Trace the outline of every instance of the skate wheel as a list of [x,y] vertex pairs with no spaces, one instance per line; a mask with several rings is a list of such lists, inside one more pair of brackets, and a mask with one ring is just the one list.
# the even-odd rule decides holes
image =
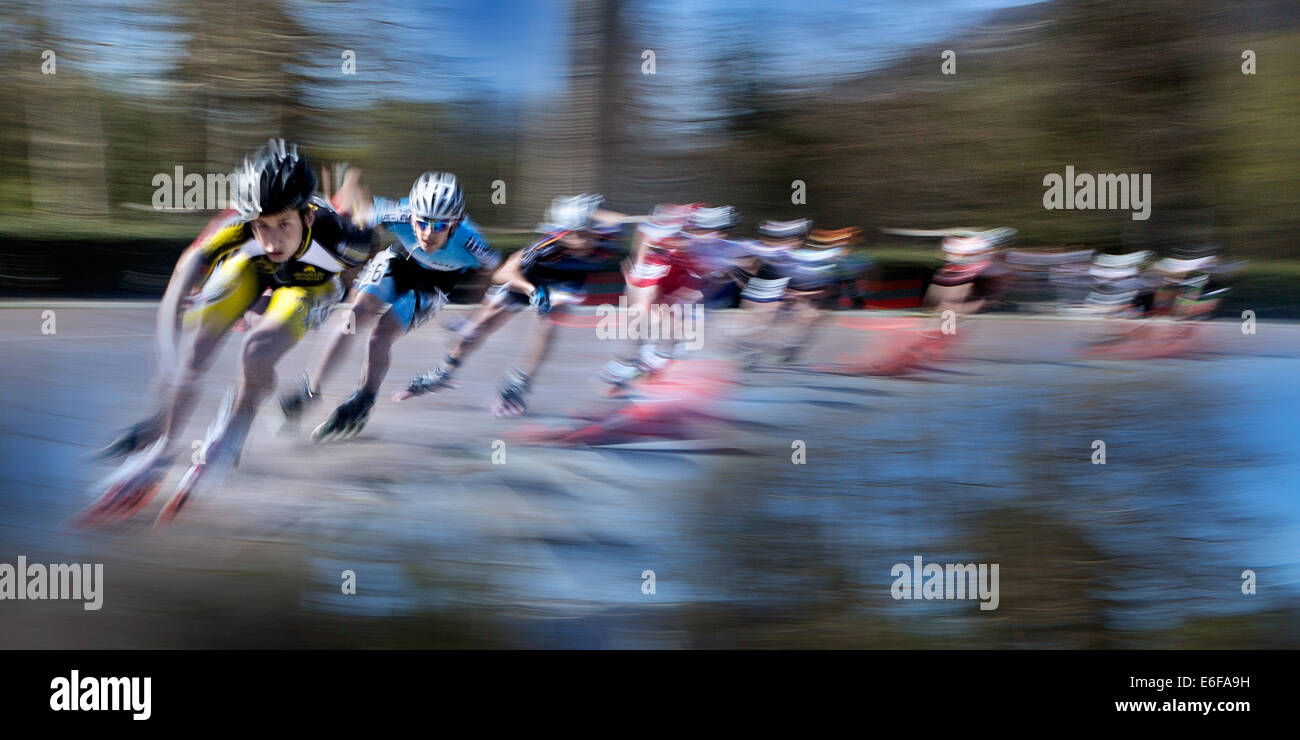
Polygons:
[[202,474],[202,468],[196,466],[190,469],[182,479],[176,491],[155,520],[154,529],[162,529],[172,523],[179,515],[188,502]]

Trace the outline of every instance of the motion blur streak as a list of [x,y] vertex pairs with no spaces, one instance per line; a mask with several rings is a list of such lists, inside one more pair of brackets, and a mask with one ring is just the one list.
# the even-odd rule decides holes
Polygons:
[[[651,648],[1300,648],[1300,426],[1296,173],[1300,170],[1300,8],[1272,0],[945,0],[931,3],[729,0],[707,10],[684,0],[414,3],[217,0],[9,0],[0,18],[0,542],[0,561],[103,564],[102,610],[86,611],[76,601],[4,599],[0,648],[472,647]],[[206,186],[274,136],[309,152],[324,197],[337,193],[351,164],[374,195],[402,198],[422,171],[455,172],[474,222],[503,254],[526,247],[552,199],[594,192],[635,226],[665,204],[733,205],[742,216],[732,234],[792,271],[834,268],[802,301],[771,287],[757,264],[719,266],[716,282],[749,279],[752,292],[707,310],[702,346],[617,397],[596,376],[629,343],[596,338],[593,303],[615,303],[627,287],[618,268],[586,279],[587,304],[551,320],[556,340],[521,419],[494,419],[487,410],[502,376],[545,323],[519,318],[482,343],[452,389],[393,405],[390,395],[443,356],[451,336],[438,321],[469,316],[491,277],[477,272],[456,285],[444,314],[403,338],[365,430],[351,441],[313,445],[306,434],[349,394],[361,356],[355,350],[298,429],[272,430],[281,410],[266,402],[231,474],[165,533],[133,520],[85,533],[68,527],[108,469],[92,452],[151,406],[156,308],[181,253],[227,204]],[[892,599],[892,564],[997,563],[999,608],[984,612],[969,600]],[[1133,208],[1045,207],[1045,178],[1067,172],[1132,175],[1151,190],[1139,221]],[[242,367],[237,335],[219,350],[178,448],[185,465]],[[277,364],[279,389],[298,375],[327,339],[313,330]],[[760,223],[799,219],[812,225],[778,250]]]

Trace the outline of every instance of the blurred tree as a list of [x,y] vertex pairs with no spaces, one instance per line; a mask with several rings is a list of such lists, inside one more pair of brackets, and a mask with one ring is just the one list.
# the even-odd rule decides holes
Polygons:
[[197,149],[192,161],[201,161],[209,172],[229,171],[239,155],[249,148],[249,140],[281,136],[296,140],[301,137],[308,77],[300,70],[309,65],[308,51],[323,42],[317,30],[308,27],[289,13],[284,2],[279,0],[257,3],[233,3],[222,0],[183,0],[165,5],[177,20],[176,30],[184,36],[183,51],[175,70],[175,93],[190,101],[196,122],[191,140]]
[[1060,161],[1090,172],[1151,172],[1158,202],[1149,221],[1141,225],[1114,223],[1127,217],[1117,213],[1110,222],[1137,242],[1128,246],[1167,248],[1181,245],[1200,225],[1188,222],[1213,204],[1214,111],[1208,94],[1215,67],[1209,38],[1212,5],[1201,0],[1074,0],[1063,4],[1057,22],[1044,40],[1053,52],[1044,56],[1045,70],[1056,82],[1052,92],[1040,99],[1040,118],[1055,147],[1065,155]]
[[565,91],[555,99],[539,101],[527,119],[529,123],[522,133],[524,141],[521,157],[519,198],[522,219],[539,219],[552,198],[560,195],[600,191],[601,155],[608,145],[612,133],[602,128],[612,124],[601,108],[612,103],[607,98],[611,93],[606,77],[617,72],[609,68],[616,56],[605,52],[618,17],[618,0],[573,0],[569,5],[567,21],[568,34],[563,40],[567,47],[569,66]]
[[27,175],[26,199],[34,212],[46,215],[76,213],[78,217],[103,218],[108,214],[104,129],[100,116],[100,95],[79,65],[78,48],[60,35],[55,27],[34,4],[17,3],[8,10],[6,54],[14,63],[9,67],[15,74],[13,109],[20,115],[7,120],[25,141],[22,151],[26,161],[17,162],[18,147],[10,148],[11,162]]

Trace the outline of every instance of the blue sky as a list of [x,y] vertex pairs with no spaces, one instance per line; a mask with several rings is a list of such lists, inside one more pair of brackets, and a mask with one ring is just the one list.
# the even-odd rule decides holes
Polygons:
[[[374,0],[291,0],[291,10],[345,42],[350,34],[363,34],[366,40],[380,39],[389,59],[382,63],[384,84],[366,84],[367,65],[376,61],[360,55],[353,93],[361,98],[382,96],[421,100],[450,99],[471,93],[509,99],[548,94],[560,89],[567,63],[563,40],[568,24],[568,4],[559,2],[446,0],[441,2],[397,3]],[[715,50],[709,39],[734,39],[744,33],[763,51],[770,72],[806,83],[864,71],[911,47],[951,37],[997,9],[1027,4],[1025,0],[882,0],[854,3],[841,0],[723,0],[706,4],[691,0],[630,0],[628,11],[644,30],[642,43],[656,50],[659,73],[680,73],[685,81],[706,73]],[[156,89],[184,39],[165,30],[148,29],[142,21],[166,19],[153,14],[151,0],[55,0],[40,9],[77,48],[71,59],[115,84],[140,93]],[[340,61],[322,54],[317,73],[331,74]]]

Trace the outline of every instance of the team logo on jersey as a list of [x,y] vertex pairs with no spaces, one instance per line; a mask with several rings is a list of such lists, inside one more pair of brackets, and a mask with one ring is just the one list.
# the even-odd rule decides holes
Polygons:
[[318,283],[327,278],[331,274],[318,267],[310,264],[301,263],[297,267],[291,274],[292,278],[295,282]]
[[317,284],[325,281],[332,274],[314,265],[306,263],[294,261],[277,265],[267,259],[267,263],[258,265],[260,272],[274,274],[281,283],[300,284]]

